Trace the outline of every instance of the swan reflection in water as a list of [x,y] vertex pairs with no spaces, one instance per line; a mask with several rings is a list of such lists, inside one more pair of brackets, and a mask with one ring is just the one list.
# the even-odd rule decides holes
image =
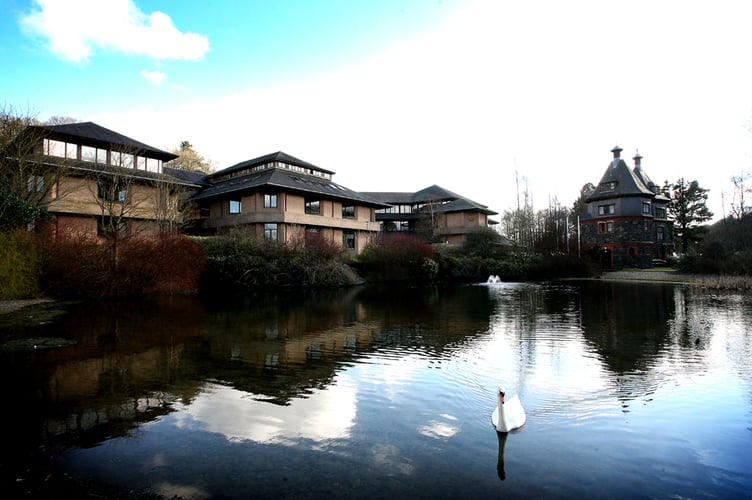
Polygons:
[[497,472],[499,479],[503,481],[506,477],[504,463],[504,451],[508,433],[504,432],[497,432],[498,444],[498,453],[497,468]]
[[498,445],[497,473],[500,480],[504,480],[506,476],[504,465],[504,451],[507,437],[510,431],[518,429],[524,425],[526,421],[526,415],[518,396],[515,395],[508,399],[506,397],[506,390],[500,385],[497,390],[497,406],[492,414],[492,423],[497,432]]

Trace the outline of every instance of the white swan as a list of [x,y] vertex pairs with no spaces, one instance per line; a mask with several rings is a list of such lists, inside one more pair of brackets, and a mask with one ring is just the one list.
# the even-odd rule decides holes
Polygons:
[[488,280],[487,278],[487,283],[491,284],[492,283],[501,283],[501,281],[498,275],[489,275]]
[[498,432],[507,432],[520,427],[526,423],[526,415],[518,396],[515,395],[507,399],[505,397],[505,389],[499,385],[497,394],[498,398],[498,404],[492,414],[492,423]]

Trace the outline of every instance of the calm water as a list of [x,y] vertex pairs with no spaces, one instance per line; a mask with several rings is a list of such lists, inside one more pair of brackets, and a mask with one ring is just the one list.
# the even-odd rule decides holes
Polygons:
[[[4,339],[0,355],[5,442],[2,458],[5,470],[47,457],[62,471],[127,487],[186,498],[254,498],[395,497],[432,498],[564,497],[751,498],[752,486],[752,295],[704,293],[679,285],[591,282],[568,284],[509,284],[429,290],[379,290],[363,288],[311,293],[255,295],[219,302],[188,297],[146,302],[90,303],[61,307],[61,314],[28,331],[0,323]],[[525,427],[507,435],[496,433],[490,422],[497,384],[520,396],[529,416]],[[14,338],[32,336],[36,349]]]

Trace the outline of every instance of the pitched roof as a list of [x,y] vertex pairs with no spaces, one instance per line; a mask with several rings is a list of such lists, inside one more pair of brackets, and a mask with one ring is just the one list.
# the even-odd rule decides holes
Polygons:
[[491,210],[485,205],[476,202],[436,185],[432,185],[414,193],[394,192],[365,192],[364,194],[390,205],[416,204],[446,202],[436,207],[436,211],[442,212],[465,211],[476,211],[492,215],[498,214]]
[[72,139],[79,143],[83,139],[87,145],[101,146],[116,150],[113,146],[124,146],[128,149],[150,154],[150,156],[167,162],[178,157],[174,154],[151,146],[91,122],[82,122],[69,124],[36,126],[30,127],[46,131],[45,135],[58,140],[68,140]]
[[[366,206],[383,207],[387,205],[362,193],[353,191],[329,180],[295,172],[282,168],[269,168],[251,174],[238,176],[223,180],[212,182],[213,173],[206,177],[209,185],[194,196],[195,200],[207,199],[234,193],[238,193],[257,190],[267,187],[283,189],[289,191],[314,194],[330,198],[356,202]],[[257,164],[268,163],[263,161],[254,164],[255,159],[248,162],[244,162],[243,168]],[[227,173],[228,169],[219,172]]]
[[265,155],[252,159],[244,161],[211,174],[212,178],[222,176],[235,171],[246,169],[250,167],[267,164],[274,162],[280,162],[305,168],[319,171],[328,174],[334,174],[334,172],[325,169],[299,159],[280,151]]
[[207,174],[203,172],[186,170],[174,168],[167,166],[163,166],[163,173],[172,177],[183,183],[198,186],[206,186],[209,184],[206,182]]
[[627,165],[622,159],[616,156],[609,165],[595,190],[587,197],[586,201],[594,201],[605,199],[629,196],[647,196],[652,197],[656,194],[647,186],[643,182]]

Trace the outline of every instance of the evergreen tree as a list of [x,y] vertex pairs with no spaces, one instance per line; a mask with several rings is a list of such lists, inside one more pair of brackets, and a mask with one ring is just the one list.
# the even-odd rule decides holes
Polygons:
[[210,173],[214,170],[212,161],[205,158],[193,149],[193,145],[188,141],[184,140],[177,149],[172,150],[170,151],[179,157],[169,162],[168,166],[184,170],[197,171],[206,173]]
[[676,238],[680,238],[682,242],[681,249],[682,253],[686,253],[690,242],[701,239],[705,229],[702,224],[712,219],[713,213],[707,208],[708,189],[701,188],[696,180],[689,182],[682,178],[671,185],[666,181],[664,188],[665,194],[669,197],[668,210],[674,221],[674,233]]

